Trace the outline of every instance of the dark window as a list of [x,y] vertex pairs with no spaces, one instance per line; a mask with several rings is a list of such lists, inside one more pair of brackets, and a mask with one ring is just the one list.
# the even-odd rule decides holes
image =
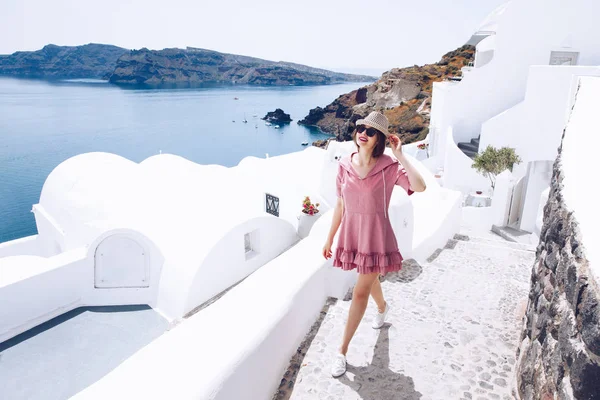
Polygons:
[[279,198],[275,196],[268,194],[266,194],[266,212],[275,216],[279,217]]

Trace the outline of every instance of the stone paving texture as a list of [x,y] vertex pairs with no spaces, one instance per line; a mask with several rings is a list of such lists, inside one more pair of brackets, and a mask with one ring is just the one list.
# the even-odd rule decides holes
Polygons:
[[382,283],[386,298],[391,308],[385,326],[380,330],[371,329],[371,323],[377,308],[372,300],[349,348],[347,373],[337,380],[330,375],[330,362],[338,350],[350,304],[349,299],[329,299],[322,313],[293,358],[273,400],[341,399],[345,400],[358,399],[367,400],[509,399],[513,399],[515,354],[528,295],[531,270],[535,257],[534,246],[509,242],[493,234],[474,236],[469,231],[462,231],[441,250],[434,253],[423,266],[412,260],[406,260],[402,271],[387,275]]

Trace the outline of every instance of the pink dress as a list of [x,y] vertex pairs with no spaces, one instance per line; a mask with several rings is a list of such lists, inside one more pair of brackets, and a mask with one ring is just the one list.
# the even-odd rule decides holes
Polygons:
[[337,245],[333,261],[333,266],[348,270],[357,269],[358,273],[364,274],[377,272],[383,274],[401,269],[403,259],[399,251],[395,235],[388,217],[388,208],[394,185],[398,185],[404,188],[410,196],[413,193],[404,167],[394,158],[384,154],[378,158],[375,165],[365,178],[361,179],[351,164],[351,156],[358,153],[353,153],[350,157],[345,157],[340,161],[337,178],[337,195],[343,198],[344,208]]

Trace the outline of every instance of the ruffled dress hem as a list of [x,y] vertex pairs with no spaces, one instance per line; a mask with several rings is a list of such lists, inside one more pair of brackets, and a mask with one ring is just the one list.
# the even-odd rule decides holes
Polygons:
[[347,270],[357,269],[357,272],[361,274],[377,273],[384,274],[390,272],[401,271],[403,259],[399,251],[395,251],[386,253],[371,253],[367,254],[352,250],[346,250],[343,248],[336,249],[333,266]]

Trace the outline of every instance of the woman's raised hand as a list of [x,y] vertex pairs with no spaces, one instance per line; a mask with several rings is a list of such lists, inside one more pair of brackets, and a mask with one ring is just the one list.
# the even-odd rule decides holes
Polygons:
[[388,138],[389,141],[393,152],[396,153],[402,153],[402,142],[400,138],[396,135],[395,134],[391,134]]

